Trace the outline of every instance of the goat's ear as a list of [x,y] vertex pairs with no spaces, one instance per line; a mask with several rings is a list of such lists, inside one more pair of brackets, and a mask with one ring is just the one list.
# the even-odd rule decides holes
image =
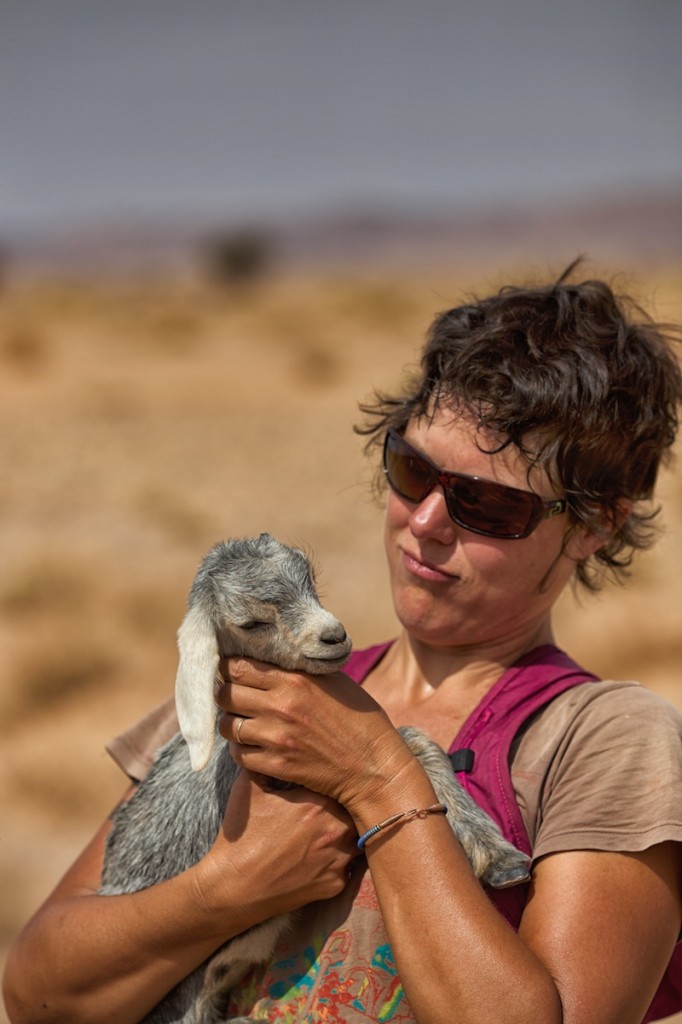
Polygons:
[[178,645],[180,656],[175,689],[176,708],[181,732],[188,745],[192,769],[196,771],[205,767],[210,757],[215,739],[215,727],[217,711],[214,699],[214,686],[219,659],[218,641],[214,627],[207,615],[196,606],[189,609],[178,631]]

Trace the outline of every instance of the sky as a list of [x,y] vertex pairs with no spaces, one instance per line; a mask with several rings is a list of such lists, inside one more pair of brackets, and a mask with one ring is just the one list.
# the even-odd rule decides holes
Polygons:
[[0,232],[136,217],[169,221],[197,217],[241,220],[371,204],[466,207],[682,183],[682,3],[673,0],[182,0],[0,0]]

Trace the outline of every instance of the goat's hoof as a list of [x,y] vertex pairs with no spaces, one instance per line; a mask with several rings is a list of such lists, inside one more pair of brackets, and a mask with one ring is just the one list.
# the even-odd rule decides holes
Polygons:
[[512,887],[521,884],[530,880],[530,873],[528,867],[523,865],[518,865],[513,867],[501,870],[493,870],[487,873],[484,880],[491,887],[497,889],[503,889]]

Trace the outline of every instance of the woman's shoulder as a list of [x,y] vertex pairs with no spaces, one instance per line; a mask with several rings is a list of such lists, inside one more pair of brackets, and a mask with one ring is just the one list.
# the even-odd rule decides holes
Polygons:
[[682,714],[670,702],[635,681],[607,680],[580,684],[557,697],[531,721],[521,737],[514,758],[512,775],[537,856],[560,850],[586,848],[624,850],[640,850],[666,839],[682,840]]
[[536,740],[543,734],[547,743],[553,737],[567,743],[574,743],[577,737],[583,739],[596,730],[613,734],[634,734],[640,742],[645,741],[643,726],[645,722],[667,730],[682,739],[682,712],[669,701],[637,681],[631,680],[597,680],[579,684],[557,696],[541,710],[528,726],[526,735]]

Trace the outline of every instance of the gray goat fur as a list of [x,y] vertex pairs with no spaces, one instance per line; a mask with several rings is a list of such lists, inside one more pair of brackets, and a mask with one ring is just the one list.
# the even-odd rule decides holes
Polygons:
[[[244,654],[288,669],[323,674],[339,670],[350,654],[351,644],[341,623],[319,604],[310,563],[304,553],[263,534],[256,540],[231,540],[217,545],[203,559],[190,591],[187,613],[178,633],[179,663],[176,681],[176,701],[181,729],[161,750],[149,772],[132,797],[116,811],[107,845],[100,893],[109,895],[139,891],[176,875],[193,865],[209,851],[218,833],[237,770],[227,743],[217,734],[214,693],[219,657]],[[499,828],[458,785],[447,754],[416,728],[400,728],[400,734],[428,773],[438,797],[448,808],[448,819],[477,877],[494,888],[512,885],[528,879],[528,859],[504,839]],[[215,1024],[225,1021],[230,989],[251,965],[271,960],[277,941],[290,924],[292,915],[281,915],[252,928],[226,943],[207,962],[182,981],[144,1019],[143,1024]],[[233,1024],[250,1019],[232,1018]]]

